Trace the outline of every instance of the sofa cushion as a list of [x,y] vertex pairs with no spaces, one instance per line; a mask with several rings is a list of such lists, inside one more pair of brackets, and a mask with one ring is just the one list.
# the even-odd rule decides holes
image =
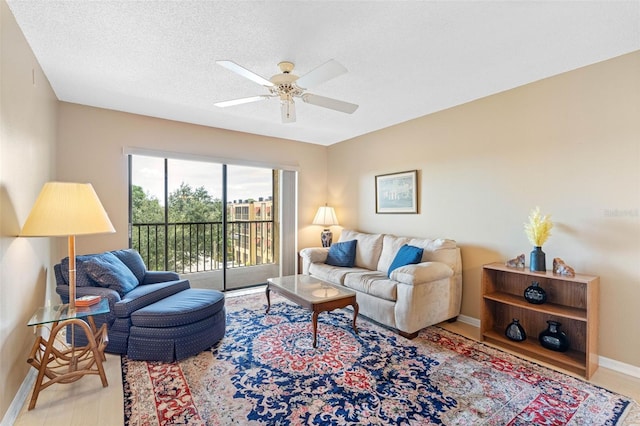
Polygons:
[[375,271],[367,271],[365,272],[356,272],[348,274],[344,278],[344,286],[356,291],[387,300],[394,301],[397,299],[397,282],[386,276],[383,272]]
[[422,262],[441,262],[446,264],[452,268],[456,274],[461,273],[461,266],[458,264],[459,254],[456,241],[448,239],[422,239],[414,238],[407,243],[424,249],[422,260]]
[[121,261],[127,266],[136,277],[139,283],[143,282],[146,272],[146,266],[140,254],[136,250],[132,249],[124,249],[122,250],[115,250],[111,252]]
[[356,254],[354,266],[370,270],[376,270],[382,249],[383,239],[383,234],[367,234],[345,229],[341,234],[339,240],[341,242],[353,240],[357,240]]
[[330,247],[325,263],[329,265],[343,267],[353,267],[354,265],[356,252],[357,240],[352,240],[335,243]]
[[[86,268],[84,262],[98,255],[94,254],[89,255],[76,255],[76,287],[82,287],[87,286],[94,287],[99,285],[87,274]],[[69,257],[64,257],[66,258],[62,259],[60,265],[61,265],[60,270],[63,279],[66,284],[69,284]]]
[[112,253],[108,252],[95,256],[84,262],[87,274],[97,283],[101,286],[115,290],[122,296],[138,286],[139,281],[130,269]]
[[225,302],[224,294],[220,291],[208,289],[187,289],[182,291],[139,309],[131,314],[131,325],[141,327],[153,327],[157,328],[172,327],[195,323],[201,320],[212,316],[224,308]]
[[415,246],[412,246],[404,244],[398,251],[395,257],[388,270],[388,274],[390,277],[391,272],[396,269],[402,266],[407,266],[405,265],[420,263],[423,255],[423,249]]
[[383,244],[381,254],[376,269],[381,272],[388,272],[389,268],[395,257],[398,251],[403,245],[408,244],[410,238],[404,237],[399,237],[394,235],[388,234],[383,235]]
[[309,274],[322,280],[335,284],[343,284],[344,278],[347,274],[358,272],[365,272],[368,270],[361,268],[355,268],[337,267],[325,264],[326,263],[311,263],[309,266]]

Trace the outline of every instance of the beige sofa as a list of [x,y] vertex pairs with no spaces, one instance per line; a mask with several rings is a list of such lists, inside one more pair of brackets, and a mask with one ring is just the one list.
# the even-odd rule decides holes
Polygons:
[[[329,248],[306,248],[301,251],[303,274],[309,274],[325,281],[347,287],[355,291],[361,314],[383,325],[393,328],[405,337],[414,338],[422,328],[447,320],[455,319],[460,313],[462,290],[462,270],[460,250],[455,241],[447,239],[425,239],[397,236],[386,234],[370,234],[349,230],[342,230],[339,242],[357,240],[355,263],[353,267],[339,267],[325,264]],[[405,244],[420,247],[424,249],[421,263],[403,266],[394,270],[387,277],[387,272],[398,251]]]

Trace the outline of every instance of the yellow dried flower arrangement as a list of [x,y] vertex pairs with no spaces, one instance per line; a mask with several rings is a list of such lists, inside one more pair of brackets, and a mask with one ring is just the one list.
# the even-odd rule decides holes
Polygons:
[[540,247],[544,244],[551,234],[551,230],[553,226],[549,215],[541,215],[539,206],[531,211],[529,218],[529,222],[524,224],[525,232],[531,244],[536,247]]

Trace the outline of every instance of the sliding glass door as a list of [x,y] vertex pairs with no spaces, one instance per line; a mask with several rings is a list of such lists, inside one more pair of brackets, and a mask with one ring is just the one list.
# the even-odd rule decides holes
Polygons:
[[193,287],[225,290],[263,284],[267,278],[279,275],[279,236],[275,233],[277,217],[273,213],[279,210],[274,195],[278,182],[279,172],[274,169],[223,164],[214,162],[130,155],[130,246],[140,252],[150,270],[172,270],[189,279]]

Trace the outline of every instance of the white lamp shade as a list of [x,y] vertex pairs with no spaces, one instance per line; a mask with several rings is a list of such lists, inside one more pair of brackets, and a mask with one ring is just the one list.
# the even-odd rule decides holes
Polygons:
[[59,182],[48,182],[43,187],[22,229],[20,236],[33,237],[67,236],[88,234],[111,233],[116,232],[91,184]]
[[318,210],[313,220],[312,224],[314,225],[329,226],[338,225],[338,221],[334,209],[331,207],[325,206],[321,206]]

